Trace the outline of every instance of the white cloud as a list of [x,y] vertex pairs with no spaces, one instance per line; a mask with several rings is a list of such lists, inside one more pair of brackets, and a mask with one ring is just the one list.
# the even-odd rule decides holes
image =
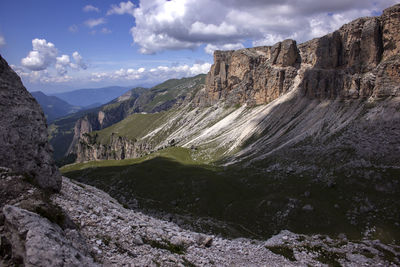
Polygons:
[[21,60],[21,64],[25,67],[31,70],[37,71],[46,69],[49,65],[56,61],[56,57],[58,52],[53,43],[48,42],[44,39],[36,39],[38,38],[32,40],[32,45],[33,49],[29,52],[28,56]]
[[36,39],[38,38],[32,40],[32,51],[29,52],[27,57],[23,58],[21,61],[21,67],[17,66],[11,66],[21,77],[29,79],[32,82],[52,83],[61,82],[67,82],[72,80],[72,77],[67,75],[69,68],[73,68],[77,71],[81,69],[87,69],[87,66],[79,53],[75,51],[72,55],[74,62],[72,62],[70,56],[65,54],[58,56],[58,51],[54,44],[43,39]]
[[68,30],[73,33],[74,33],[78,31],[78,26],[74,24],[70,26],[69,25]]
[[206,44],[208,45],[204,48],[205,52],[212,55],[213,54],[215,50],[235,50],[239,49],[244,48],[243,44],[239,43],[234,43],[236,44],[226,44],[220,45]]
[[85,12],[89,12],[93,11],[96,12],[100,12],[100,9],[92,5],[86,5],[82,10]]
[[[323,35],[360,16],[370,16],[399,1],[389,0],[355,0],[351,1],[345,0],[328,1],[312,0],[251,0],[247,1],[237,0],[183,0],[179,1],[151,0],[141,1],[139,7],[134,8],[133,3],[129,8],[129,14],[132,8],[135,19],[135,25],[131,30],[133,41],[140,46],[140,53],[154,53],[165,50],[195,48],[203,44],[217,46],[242,43],[250,40],[255,45],[269,45],[287,38],[293,38],[300,42]],[[118,8],[118,14],[124,14],[122,5],[130,2],[121,2]],[[117,15],[117,5],[108,11]]]
[[86,26],[89,26],[87,27],[92,28],[99,25],[107,23],[106,22],[104,18],[99,18],[97,19],[89,19],[84,22]]
[[20,77],[24,79],[28,79],[31,83],[44,83],[42,84],[50,83],[66,83],[72,81],[73,79],[72,77],[64,74],[63,75],[57,74],[55,75],[50,73],[47,69],[38,71],[28,71],[24,68],[13,65],[11,65],[11,67]]
[[107,11],[107,15],[118,14],[116,15],[121,15],[126,14],[133,15],[135,5],[130,1],[126,1],[128,2],[120,2],[120,4],[118,5],[112,5],[110,9]]
[[4,46],[5,44],[6,46],[6,42],[4,36],[0,35],[0,47]]
[[109,34],[113,32],[109,29],[105,27],[104,26],[101,30],[101,33],[105,34]]
[[61,57],[57,57],[56,60],[56,65],[55,65],[57,72],[61,75],[65,75],[67,72],[67,67],[71,65],[70,59],[68,55],[62,55]]
[[111,80],[122,81],[127,81],[150,82],[152,83],[157,82],[161,82],[168,79],[194,76],[203,73],[207,73],[211,67],[211,63],[205,63],[201,64],[194,64],[190,66],[186,64],[177,66],[160,66],[149,69],[141,68],[136,69],[130,68],[126,69],[122,68],[118,70],[109,72],[95,72],[91,74],[90,80],[94,82],[107,81]]
[[216,35],[227,36],[237,34],[237,30],[235,26],[233,25],[229,25],[225,22],[223,22],[219,25],[218,26],[213,24],[206,24],[202,22],[196,21],[191,26],[190,31],[189,29],[189,34],[208,35]]
[[74,52],[73,52],[72,56],[74,59],[77,65],[81,68],[85,70],[86,68],[87,70],[87,65],[85,64],[81,55],[76,51]]

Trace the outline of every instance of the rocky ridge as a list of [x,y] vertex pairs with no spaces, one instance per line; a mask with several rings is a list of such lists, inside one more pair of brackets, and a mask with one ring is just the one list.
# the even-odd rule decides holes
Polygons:
[[[159,142],[159,136],[168,135],[164,140],[176,140],[178,146],[189,147],[195,146],[205,151],[203,156],[215,154],[234,163],[242,161],[261,153],[270,155],[281,148],[297,143],[307,137],[314,135],[323,139],[331,136],[357,121],[372,129],[378,127],[382,123],[397,125],[394,121],[398,120],[396,108],[400,94],[399,80],[400,74],[400,64],[397,28],[399,24],[400,4],[385,10],[381,16],[361,18],[347,24],[331,34],[299,44],[292,40],[285,40],[272,46],[250,48],[233,51],[215,51],[214,62],[206,78],[205,87],[201,89],[188,101],[183,101],[176,110],[172,112],[168,121],[142,136],[140,143],[150,144],[156,150],[165,146],[165,142]],[[398,133],[396,126],[388,132],[388,137]],[[394,115],[387,115],[392,107],[395,111]],[[379,140],[370,140],[374,145]],[[386,147],[378,150],[393,150]],[[210,160],[216,159],[211,155]]]
[[54,162],[52,155],[53,151],[48,142],[46,120],[42,110],[36,101],[25,88],[17,74],[11,69],[6,61],[0,55],[0,114],[2,114],[0,121],[0,161],[3,166],[13,169],[28,176],[41,187],[47,189],[57,191],[61,188],[61,176]]
[[204,103],[214,103],[221,100],[226,101],[230,104],[237,103],[255,105],[268,103],[288,92],[294,83],[295,79],[301,79],[299,86],[304,95],[310,98],[325,99],[360,99],[372,96],[376,97],[399,96],[399,54],[400,46],[398,40],[400,38],[397,30],[400,26],[400,5],[396,5],[385,10],[380,17],[371,17],[361,18],[344,25],[338,30],[325,36],[298,45],[292,40],[287,40],[278,43],[273,46],[258,47],[233,51],[214,51],[214,63],[206,78],[206,90]]

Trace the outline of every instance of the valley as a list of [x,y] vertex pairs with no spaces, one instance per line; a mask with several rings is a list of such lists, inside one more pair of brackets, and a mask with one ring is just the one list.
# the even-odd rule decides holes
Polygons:
[[[127,206],[161,216],[168,214],[183,225],[197,231],[210,231],[232,237],[244,236],[265,239],[283,229],[305,234],[322,233],[334,236],[345,233],[350,239],[375,238],[391,243],[398,243],[398,212],[400,206],[398,178],[400,174],[398,135],[400,131],[400,101],[397,80],[398,73],[386,72],[389,66],[397,66],[398,55],[384,43],[390,37],[379,32],[380,27],[393,27],[384,21],[391,12],[387,11],[381,18],[362,18],[348,24],[332,34],[298,45],[290,39],[271,47],[262,47],[215,53],[213,65],[205,80],[193,87],[188,86],[187,80],[172,80],[158,86],[166,89],[172,81],[174,87],[166,90],[151,96],[149,100],[139,103],[145,97],[139,96],[133,105],[136,109],[118,122],[104,128],[90,126],[97,124],[91,121],[75,144],[76,164],[64,166],[60,169],[66,176],[101,188]],[[365,47],[360,54],[353,54],[354,47],[360,44],[353,38],[361,38]],[[182,95],[182,100],[167,105],[177,95]],[[164,108],[151,110],[152,103]],[[222,227],[218,226],[215,220],[227,223]],[[171,92],[171,97],[164,97],[164,92]],[[92,116],[100,118],[100,112]]]
[[[377,13],[377,3],[372,2],[367,17],[356,18],[333,31],[321,30],[317,16],[310,23],[319,37],[302,42],[286,39],[268,45],[242,34],[238,44],[222,42],[236,28],[223,22],[219,26],[195,21],[190,28],[170,26],[179,37],[191,32],[185,39],[168,43],[169,37],[165,32],[160,36],[146,32],[154,46],[162,38],[162,49],[175,50],[172,44],[183,45],[184,52],[167,52],[165,57],[139,39],[141,33],[134,25],[130,32],[141,55],[129,60],[115,47],[86,62],[78,52],[59,54],[54,44],[38,38],[32,40],[32,50],[21,61],[22,67],[9,63],[0,55],[0,207],[0,266],[369,266],[400,266],[400,32],[400,3]],[[133,16],[137,25],[146,2],[111,4],[108,11],[89,5],[78,9],[86,16],[90,12],[105,16],[83,22],[91,38],[106,40],[108,34],[119,42],[111,19],[119,14]],[[76,90],[48,96],[39,91],[30,94],[24,85],[29,77],[29,83],[52,84],[97,84],[100,88]],[[212,56],[212,64],[191,57],[200,47]],[[81,25],[68,27],[69,34],[84,34]],[[335,20],[334,26],[344,18],[336,11],[327,15]],[[193,66],[165,60],[172,55],[177,55],[176,61],[195,62]],[[177,16],[192,5],[189,1],[172,15]],[[213,44],[202,40],[216,38],[211,32],[222,34]],[[102,42],[96,42],[86,51],[101,49]],[[165,7],[180,7],[176,1],[166,1]],[[149,88],[140,87],[157,80],[162,82]],[[107,86],[116,82],[138,86]],[[53,79],[47,68],[53,69],[59,79]],[[154,66],[161,62],[170,62],[168,66]],[[254,9],[266,3],[252,3]],[[282,35],[270,36],[269,42]],[[153,10],[161,2],[147,8]]]

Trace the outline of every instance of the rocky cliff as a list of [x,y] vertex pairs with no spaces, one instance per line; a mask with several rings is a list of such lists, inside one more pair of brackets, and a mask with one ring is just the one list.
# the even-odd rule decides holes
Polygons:
[[76,162],[81,162],[95,160],[121,160],[127,158],[136,158],[144,155],[149,153],[152,148],[150,144],[145,143],[134,140],[130,140],[124,137],[119,136],[115,134],[112,134],[108,143],[104,144],[100,143],[97,139],[97,135],[83,134],[74,148],[74,153],[77,155]]
[[214,51],[214,62],[206,79],[206,90],[204,103],[211,104],[221,100],[225,101],[229,104],[244,103],[253,104],[266,104],[286,93],[294,83],[298,82],[303,94],[309,98],[326,99],[355,99],[372,97],[382,97],[399,95],[400,59],[400,35],[398,31],[400,24],[400,4],[385,10],[380,17],[368,17],[358,19],[325,36],[298,45],[292,40],[287,40],[278,43],[273,46],[259,47],[234,51]]
[[60,192],[62,183],[61,176],[52,158],[52,149],[49,144],[45,117],[39,105],[24,87],[18,75],[12,70],[4,59],[0,55],[0,161],[1,165],[0,170],[0,266],[97,266],[89,254],[84,240],[66,213],[49,199],[50,194]]
[[57,168],[54,163],[52,155],[53,151],[48,142],[48,138],[46,122],[43,112],[39,105],[25,88],[17,74],[12,70],[4,59],[0,55],[0,159],[1,165],[11,168],[15,171],[22,173],[33,179],[40,187],[56,191],[59,191],[61,187],[61,176]]

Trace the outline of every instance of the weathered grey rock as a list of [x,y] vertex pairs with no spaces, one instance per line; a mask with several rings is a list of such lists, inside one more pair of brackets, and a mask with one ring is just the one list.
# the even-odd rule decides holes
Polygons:
[[82,135],[82,137],[78,139],[73,151],[77,156],[76,162],[82,162],[94,160],[121,160],[127,158],[136,158],[144,155],[150,152],[152,148],[151,144],[135,141],[128,139],[128,138],[119,136],[113,133],[110,138],[109,142],[105,144],[98,141],[96,135],[86,134]]
[[229,104],[243,103],[254,104],[260,104],[267,103],[286,93],[292,84],[297,72],[299,57],[299,53],[295,41],[291,40],[286,40],[273,46],[258,47],[233,51],[215,51],[214,56],[214,64],[207,76],[206,81],[206,91],[204,96],[207,100],[199,101],[202,104],[212,104],[222,100],[226,101]]
[[[387,246],[378,241],[372,241],[365,239],[359,242],[351,242],[340,238],[336,239],[321,235],[298,235],[285,230],[266,241],[252,240],[243,238],[230,240],[205,234],[201,234],[185,230],[173,223],[150,217],[139,212],[125,209],[114,199],[104,192],[91,186],[73,183],[64,176],[62,193],[53,195],[52,199],[66,210],[76,223],[82,225],[81,232],[90,245],[89,250],[97,255],[97,259],[105,265],[130,266],[187,266],[191,264],[199,266],[322,266],[327,261],[347,266],[359,266],[361,262],[368,266],[386,266],[399,263],[397,259],[386,260],[382,251],[398,256],[398,246]],[[97,212],[99,206],[107,216],[93,216],[93,212]],[[293,253],[294,260],[290,255],[289,251]]]
[[0,55],[0,156],[0,161],[2,166],[11,168],[15,171],[30,175],[40,187],[57,191],[61,189],[61,176],[52,158],[52,149],[48,142],[47,128],[44,115],[39,105],[25,88],[17,74],[12,70],[4,59]]
[[85,245],[77,232],[68,234],[73,238],[73,242],[67,239],[64,232],[59,226],[36,214],[14,206],[6,205],[3,210],[5,221],[6,236],[12,247],[12,256],[14,261],[22,263],[25,266],[97,266],[89,255],[85,254],[86,250]]
[[382,16],[359,18],[343,26],[338,30],[325,36],[298,45],[292,40],[287,40],[278,43],[273,46],[256,47],[234,51],[214,51],[214,62],[206,79],[206,88],[197,102],[201,104],[212,104],[222,100],[229,104],[266,104],[276,99],[286,93],[296,81],[300,81],[299,86],[305,96],[314,99],[364,99],[372,96],[379,97],[398,96],[400,92],[399,87],[400,67],[400,35],[398,29],[400,25],[400,4],[384,10]]

